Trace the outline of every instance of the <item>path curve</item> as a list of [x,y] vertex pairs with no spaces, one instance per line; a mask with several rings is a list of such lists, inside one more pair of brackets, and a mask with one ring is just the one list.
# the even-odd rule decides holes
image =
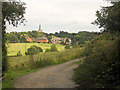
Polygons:
[[16,88],[74,88],[76,86],[74,82],[72,81],[73,69],[77,67],[79,65],[77,64],[71,64],[74,62],[79,61],[79,59],[75,59],[77,60],[73,60],[62,64],[51,66],[46,67],[41,69],[36,72],[29,74],[23,76],[19,78],[15,81],[14,86]]

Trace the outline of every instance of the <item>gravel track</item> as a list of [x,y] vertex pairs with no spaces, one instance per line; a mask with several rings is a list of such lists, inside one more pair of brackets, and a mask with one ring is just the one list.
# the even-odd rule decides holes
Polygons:
[[79,65],[77,64],[71,64],[74,62],[79,61],[79,59],[75,59],[77,60],[74,60],[64,63],[56,65],[50,66],[40,69],[36,72],[29,74],[23,76],[19,78],[15,81],[14,86],[16,88],[74,88],[76,86],[74,82],[72,81],[73,69],[77,67]]

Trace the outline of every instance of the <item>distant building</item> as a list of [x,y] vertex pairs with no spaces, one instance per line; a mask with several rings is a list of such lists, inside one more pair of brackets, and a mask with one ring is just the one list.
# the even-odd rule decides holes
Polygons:
[[59,38],[55,37],[51,39],[51,43],[56,44],[60,44],[62,42],[66,43],[64,42],[66,42],[66,38]]
[[45,37],[39,37],[35,39],[33,39],[33,42],[40,43],[47,43],[48,41],[49,40]]
[[41,25],[40,23],[38,32],[42,32]]
[[33,40],[31,38],[27,38],[26,41],[32,42]]

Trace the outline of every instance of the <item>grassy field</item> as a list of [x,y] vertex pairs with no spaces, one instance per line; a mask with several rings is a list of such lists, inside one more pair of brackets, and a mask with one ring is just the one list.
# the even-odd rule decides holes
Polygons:
[[[35,45],[41,47],[43,49],[44,53],[46,49],[50,49],[50,48],[52,44],[38,43],[9,43],[7,44],[8,52],[8,56],[13,56],[17,55],[17,52],[20,51],[21,51],[22,55],[25,55],[25,50],[26,52],[29,47],[30,49],[30,46]],[[58,50],[60,51],[64,50],[64,47],[66,46],[61,45],[57,45]]]

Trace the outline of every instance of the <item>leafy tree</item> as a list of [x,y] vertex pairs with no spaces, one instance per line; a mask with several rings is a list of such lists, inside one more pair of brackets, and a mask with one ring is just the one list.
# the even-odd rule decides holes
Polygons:
[[101,31],[108,32],[120,32],[120,17],[119,19],[120,15],[120,2],[113,2],[115,3],[110,3],[113,5],[106,7],[102,7],[102,9],[101,10],[96,12],[97,19],[91,24],[93,24],[98,25],[100,29],[101,28],[105,28]]
[[50,49],[46,49],[45,52],[51,52],[51,50]]
[[57,45],[53,44],[51,46],[51,52],[58,51],[56,46]]
[[8,41],[11,42],[19,42],[18,37],[14,34],[11,33],[6,35]]
[[3,2],[2,5],[2,68],[3,74],[6,70],[7,72],[7,49],[5,43],[6,45],[6,41],[7,39],[5,38],[6,36],[5,32],[6,34],[5,28],[6,30],[6,24],[8,21],[9,24],[13,24],[12,25],[17,27],[17,25],[24,22],[25,20],[24,16],[25,12],[25,5],[24,7],[25,3],[19,2],[13,2],[12,0],[8,2]]
[[26,34],[22,34],[20,37],[20,42],[26,42],[26,39],[30,37]]

